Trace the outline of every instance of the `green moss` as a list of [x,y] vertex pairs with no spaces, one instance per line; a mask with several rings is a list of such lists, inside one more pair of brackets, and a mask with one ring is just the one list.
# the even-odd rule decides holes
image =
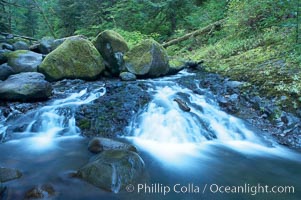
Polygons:
[[62,45],[60,45],[57,49],[48,54],[40,66],[39,69],[40,72],[44,73],[49,80],[59,80],[65,78],[72,78],[93,79],[99,75],[104,69],[103,59],[102,58],[92,43],[87,40],[80,37],[75,37],[67,39]]
[[28,53],[30,51],[26,50],[16,50],[18,51],[14,51],[7,53],[4,54],[8,57],[6,58],[13,59],[20,57],[19,56],[19,55]]
[[163,47],[158,43],[152,39],[148,39],[135,46],[132,50],[127,53],[124,58],[126,68],[132,73],[138,75],[145,75],[147,74],[151,76],[159,76],[164,74],[167,73],[168,68],[169,66],[169,62],[167,54]]
[[116,32],[111,30],[107,30],[102,32],[92,41],[92,42],[98,51],[106,61],[108,63],[107,70],[114,75],[119,75],[120,71],[122,70],[121,67],[123,63],[122,57],[129,49],[127,44],[123,37]]
[[108,30],[101,32],[96,38],[92,40],[92,42],[99,51],[101,53],[106,46],[107,43],[110,44],[110,45],[114,52],[125,52],[129,50],[128,46],[126,43],[126,42],[122,36],[116,32],[111,30]]
[[176,53],[173,60],[193,60],[197,61],[201,60],[205,60],[205,69],[209,72],[213,72],[221,74],[235,80],[247,82],[248,87],[257,87],[259,95],[275,99],[281,99],[282,96],[287,96],[286,100],[280,103],[286,110],[293,111],[300,106],[300,101],[296,100],[301,97],[301,75],[300,71],[301,61],[301,49],[296,48],[294,30],[292,29],[277,27],[269,27],[258,33],[250,33],[247,35],[239,36],[236,34],[230,35],[226,32],[220,31],[217,35],[225,34],[223,38],[213,43],[203,40],[203,38],[193,40],[195,41],[199,40],[203,43],[195,43],[191,40],[189,45],[193,51],[185,51],[185,47],[171,47],[174,49],[181,49],[181,51]]
[[78,126],[81,130],[85,129],[89,129],[91,126],[91,124],[89,120],[81,120],[78,122]]

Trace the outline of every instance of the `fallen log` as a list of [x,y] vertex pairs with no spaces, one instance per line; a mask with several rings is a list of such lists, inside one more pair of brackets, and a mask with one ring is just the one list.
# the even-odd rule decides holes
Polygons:
[[165,48],[176,44],[186,40],[192,37],[193,37],[204,34],[209,33],[210,33],[214,30],[220,27],[224,21],[225,20],[219,20],[207,26],[192,32],[187,34],[183,36],[172,40],[164,43],[161,45]]
[[12,35],[13,37],[17,37],[25,39],[32,41],[39,41],[36,39],[31,37],[18,35],[17,34],[13,34],[2,32],[0,32],[1,35],[5,36]]

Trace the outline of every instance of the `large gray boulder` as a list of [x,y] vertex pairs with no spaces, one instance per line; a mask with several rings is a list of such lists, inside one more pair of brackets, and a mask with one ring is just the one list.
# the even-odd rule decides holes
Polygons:
[[106,62],[106,67],[109,72],[114,76],[118,76],[121,71],[122,71],[123,61],[123,55],[129,50],[128,46],[126,42],[122,36],[116,32],[111,30],[107,30],[102,32],[92,41],[94,45],[102,56]]
[[29,46],[26,42],[22,41],[18,41],[13,44],[14,50],[29,50]]
[[47,99],[52,93],[52,87],[50,83],[44,80],[45,78],[46,77],[42,74],[35,72],[24,72],[26,73],[15,74],[17,75],[12,75],[7,79],[4,81],[0,82],[0,99],[12,101],[34,101],[38,100]]
[[98,155],[90,162],[78,171],[78,176],[83,179],[97,187],[114,192],[116,193],[125,188],[126,184],[133,183],[142,175],[144,167],[144,163],[140,156],[136,153],[131,151],[121,150],[108,150],[104,151]]
[[41,39],[38,49],[39,47],[39,52],[42,54],[46,54],[50,53],[53,49],[52,46],[53,48],[54,40],[56,40],[52,37],[44,37]]
[[150,40],[145,40],[136,46],[131,50],[125,54],[124,58],[125,66],[129,72],[130,72],[136,75],[146,77],[157,77],[168,74],[169,69],[169,61],[167,53],[164,48],[160,44],[153,40],[149,39]]
[[0,66],[0,80],[6,80],[10,75],[15,74],[14,70],[6,63],[1,65]]
[[95,79],[103,72],[105,68],[103,60],[101,56],[97,50],[90,41],[79,36],[77,37],[70,37],[62,44],[56,49],[46,56],[42,63],[39,67],[38,71],[44,74],[47,80],[55,81],[67,78],[72,79],[77,79],[91,80]]
[[27,72],[36,72],[37,70],[38,65],[40,65],[42,61],[42,55],[31,51],[25,50],[18,50],[16,51],[10,52],[6,54],[8,60],[8,64],[16,73]]

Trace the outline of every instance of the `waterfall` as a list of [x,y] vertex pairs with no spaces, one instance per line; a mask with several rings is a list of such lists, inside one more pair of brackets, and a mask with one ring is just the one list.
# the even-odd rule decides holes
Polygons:
[[[191,90],[180,86],[173,81],[178,76],[160,79],[154,81],[149,81],[152,86],[149,91],[153,96],[152,100],[133,120],[131,124],[127,127],[128,139],[163,162],[182,165],[189,156],[205,156],[204,152],[215,146],[231,149],[239,152],[256,155],[265,154],[269,154],[287,157],[289,150],[285,150],[280,147],[275,148],[261,137],[256,134],[247,127],[244,121],[226,113],[221,110],[212,95],[208,95],[204,89],[200,88],[205,95],[196,94]],[[180,99],[188,106],[190,111],[186,112],[179,107],[181,107],[174,99]],[[190,75],[185,72],[185,76]]]
[[2,142],[3,138],[5,138],[7,126],[4,125],[4,123],[6,119],[3,115],[2,111],[0,109],[0,142]]

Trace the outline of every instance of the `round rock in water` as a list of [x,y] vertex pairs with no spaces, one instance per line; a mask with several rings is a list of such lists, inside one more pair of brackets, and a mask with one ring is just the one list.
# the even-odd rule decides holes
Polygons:
[[78,176],[83,179],[97,187],[114,192],[116,193],[125,188],[128,184],[133,183],[143,174],[144,168],[144,163],[141,157],[136,153],[131,151],[121,150],[108,150],[104,151],[98,155],[90,162],[78,171]]
[[104,150],[127,150],[135,152],[137,152],[137,150],[135,146],[118,141],[107,138],[99,137],[95,137],[89,142],[88,146],[88,150],[93,153],[99,153],[103,151]]
[[128,72],[124,72],[120,73],[120,79],[123,81],[135,81],[137,79],[135,74]]

